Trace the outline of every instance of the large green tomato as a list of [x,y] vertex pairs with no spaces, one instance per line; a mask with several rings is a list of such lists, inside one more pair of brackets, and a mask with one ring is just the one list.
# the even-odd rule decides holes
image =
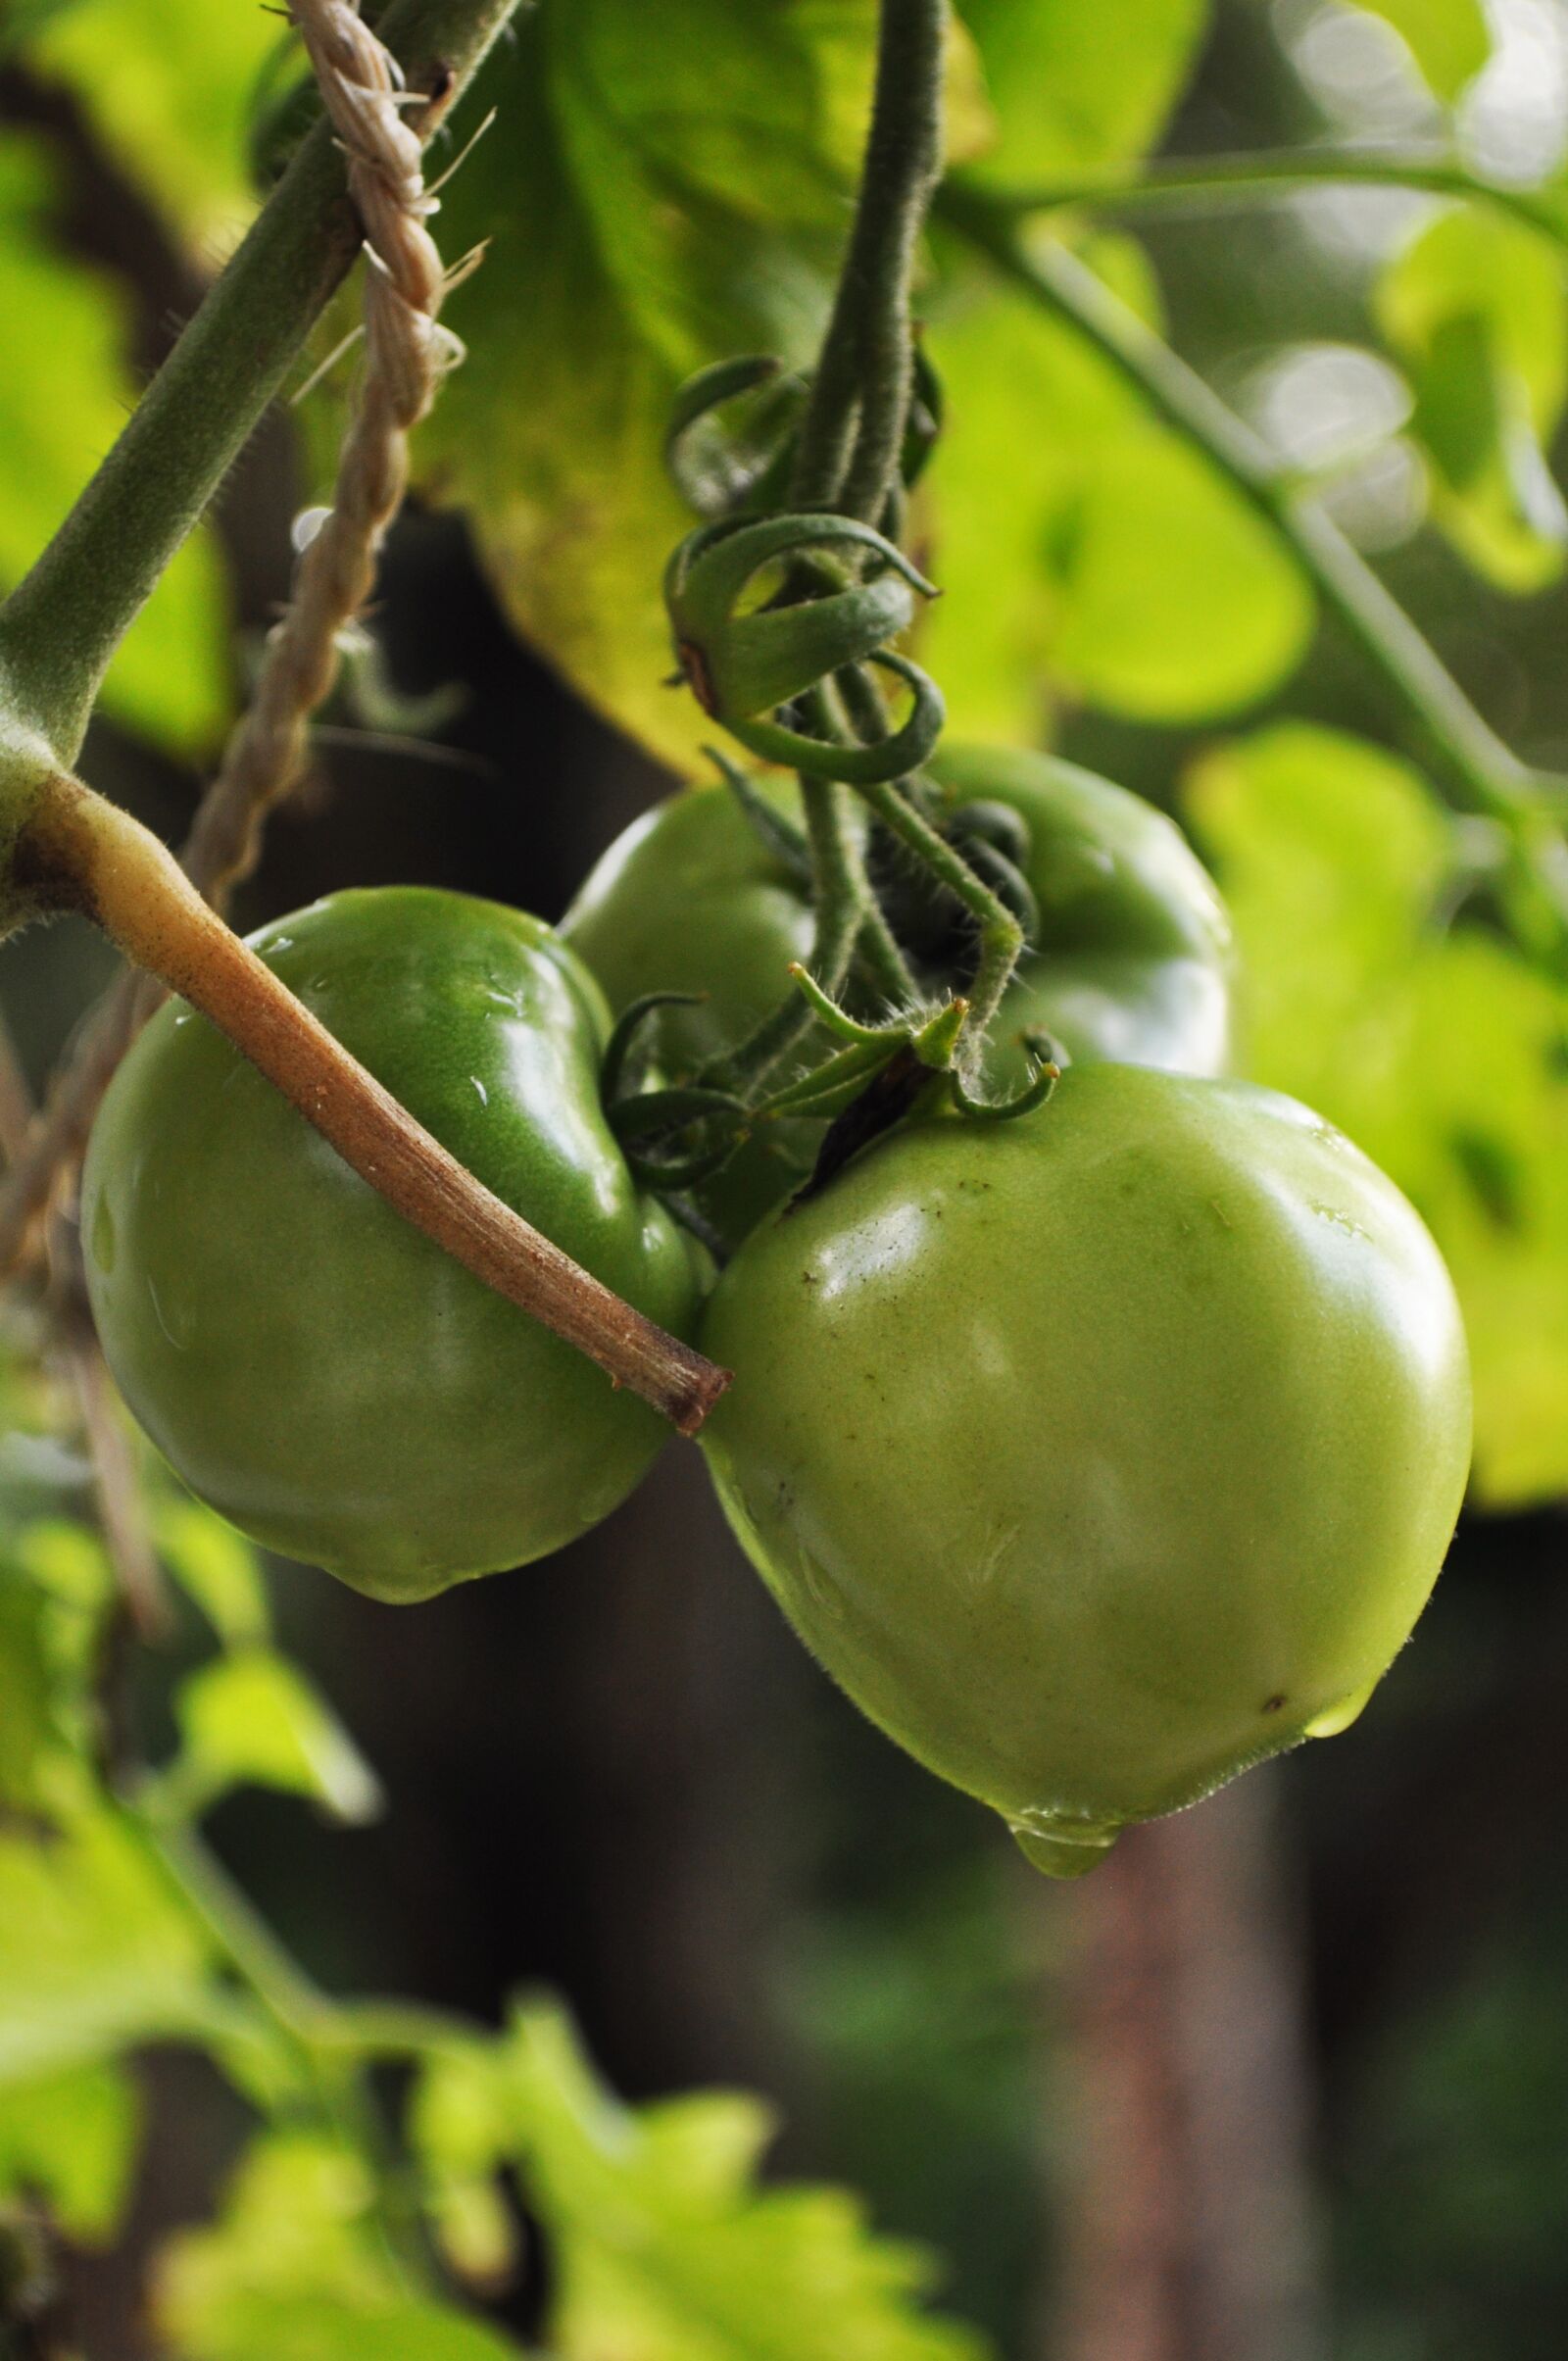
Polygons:
[[765,1222],[732,1260],[712,1296],[702,1342],[736,1374],[702,1440],[734,1531],[803,1639],[865,1712],[924,1764],[1000,1811],[1038,1865],[1063,1876],[1094,1865],[1123,1824],[1185,1806],[1256,1759],[1351,1719],[1409,1633],[1438,1574],[1465,1488],[1471,1429],[1466,1353],[1453,1291],[1430,1235],[1397,1190],[1347,1140],[1296,1103],[1250,1085],[1110,1065],[1072,1067],[1046,1107],[1013,1122],[914,1124],[874,1144],[815,1198]]
[[[944,750],[929,772],[949,812],[983,803],[1005,805],[1027,824],[1030,848],[1025,871],[1041,911],[1040,944],[1024,958],[995,1025],[993,1070],[999,1086],[1013,1087],[1026,1071],[1017,1037],[1027,1027],[1045,1027],[1075,1060],[1111,1059],[1205,1074],[1224,1070],[1231,1051],[1230,927],[1212,883],[1173,822],[1140,798],[1076,766],[1037,754],[960,747]],[[702,1008],[664,1011],[657,1021],[661,1057],[672,1075],[694,1072],[744,1037],[784,997],[789,962],[808,958],[813,930],[807,891],[722,790],[679,793],[638,819],[610,847],[585,882],[560,930],[595,972],[615,1009],[656,989],[706,995]],[[758,1139],[705,1194],[708,1208],[734,1240],[795,1186],[821,1137],[820,1125],[795,1122]],[[794,784],[772,776],[762,790],[799,824],[800,797]]]
[[[82,1230],[91,1299],[105,1352],[131,1409],[190,1487],[265,1546],[324,1566],[379,1599],[418,1599],[463,1578],[538,1558],[593,1526],[630,1493],[668,1432],[654,1412],[519,1309],[494,1294],[391,1209],[203,1017],[171,1001],[142,1035],[117,1075],[92,1134],[83,1181]],[[600,1112],[596,1075],[607,1017],[593,978],[540,920],[496,905],[427,888],[344,892],[263,929],[253,946],[325,1024],[468,1168],[561,1247],[665,1327],[690,1332],[697,1294],[688,1245],[661,1205],[637,1189]]]

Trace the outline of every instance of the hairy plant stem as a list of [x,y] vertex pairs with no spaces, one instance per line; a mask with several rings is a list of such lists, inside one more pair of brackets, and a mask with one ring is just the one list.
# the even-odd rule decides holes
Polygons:
[[[951,892],[974,920],[979,938],[979,963],[966,995],[968,1006],[958,1043],[958,1062],[971,1073],[976,1073],[988,1032],[1025,944],[1024,931],[1019,921],[951,843],[918,812],[897,782],[858,786],[856,791],[882,822],[933,877]],[[838,687],[853,725],[863,739],[885,734],[887,722],[880,691],[862,669],[854,666],[839,676]]]
[[1331,612],[1417,726],[1425,750],[1442,767],[1451,800],[1460,808],[1512,825],[1542,806],[1539,780],[1492,730],[1405,613],[1313,497],[1184,362],[1072,254],[1060,245],[1024,248],[1011,208],[974,190],[949,188],[940,201],[944,219],[1032,300],[1080,333],[1177,433],[1222,471],[1293,555]]
[[837,508],[872,523],[879,517],[896,477],[911,388],[912,359],[908,291],[915,247],[940,169],[946,0],[882,0],[872,119],[854,222],[803,425],[791,490],[791,506],[806,511]]
[[[106,664],[174,553],[203,515],[251,431],[280,389],[320,311],[355,260],[362,240],[331,126],[324,120],[311,132],[238,250],[184,331],[107,457],[55,537],[0,611],[0,696],[47,741],[62,769],[74,764]],[[422,137],[433,134],[513,12],[517,0],[393,0],[377,23],[377,31],[403,65],[411,91],[428,93],[428,103],[407,117]]]
[[[44,909],[76,909],[93,919],[129,958],[212,1019],[381,1197],[475,1275],[595,1361],[615,1384],[630,1388],[684,1433],[694,1434],[727,1382],[727,1375],[613,1294],[476,1180],[374,1080],[211,909],[166,848],[131,816],[72,779],[59,777],[45,786],[17,846],[17,870]],[[0,1226],[0,1271],[22,1242]]]
[[1178,209],[1198,201],[1249,205],[1325,185],[1397,188],[1447,199],[1480,203],[1506,214],[1558,244],[1568,247],[1568,211],[1550,197],[1483,180],[1446,153],[1325,147],[1282,151],[1157,159],[1089,168],[1061,181],[985,192],[998,211],[1019,219],[1049,211],[1084,207],[1143,214]]
[[[912,980],[872,895],[853,820],[854,805],[848,790],[837,783],[802,775],[799,780],[810,861],[815,931],[808,971],[825,992],[836,997],[845,984],[858,943],[863,943],[874,926],[879,951],[884,941],[895,964],[887,972],[898,998],[913,991]],[[706,1082],[753,1095],[816,1023],[814,1013],[799,993],[791,991],[757,1030],[702,1077]],[[826,717],[826,701],[818,697],[819,722]]]

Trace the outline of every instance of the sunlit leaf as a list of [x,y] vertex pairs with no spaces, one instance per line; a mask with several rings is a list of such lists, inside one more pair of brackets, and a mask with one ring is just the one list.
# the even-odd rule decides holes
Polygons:
[[157,1521],[157,1544],[171,1573],[201,1610],[219,1637],[234,1648],[266,1641],[270,1621],[265,1578],[257,1552],[247,1541],[210,1509],[195,1500],[182,1499],[162,1503]]
[[414,2299],[402,2289],[375,2216],[375,2191],[358,2155],[316,2134],[279,2132],[260,2137],[241,2161],[220,2220],[210,2228],[183,2233],[167,2248],[158,2265],[155,2295],[157,2320],[175,2361],[519,2361],[519,2347],[498,2332],[444,2304]]
[[379,1784],[345,1730],[299,1669],[266,1647],[252,1646],[205,1664],[183,1683],[175,1706],[185,1747],[174,1772],[182,1791],[205,1805],[234,1785],[258,1784],[310,1796],[337,1818],[352,1823],[372,1819],[382,1804]]
[[66,1829],[42,1835],[0,1835],[0,2085],[31,2081],[113,2053],[137,2041],[210,2029],[223,2017],[207,1975],[208,1952],[194,1923],[138,1840],[110,1808],[83,1808]]
[[[923,621],[921,659],[943,683],[956,730],[1004,740],[1038,737],[1053,695],[1068,694],[1141,719],[1182,721],[1231,712],[1278,684],[1303,653],[1313,609],[1300,574],[1219,472],[1150,420],[1136,397],[1077,335],[1025,302],[958,281],[928,338],[947,390],[947,426],[928,507],[932,544],[924,556],[945,593]],[[1152,291],[1121,244],[1095,261],[1109,266],[1146,311]]]
[[842,2190],[757,2184],[754,2171],[773,2129],[768,2111],[753,2098],[716,2092],[628,2111],[601,2086],[558,2011],[534,2007],[516,2024],[507,2069],[528,2193],[549,2234],[558,2288],[550,2326],[551,2348],[569,2361],[980,2361],[987,2348],[975,2334],[920,2308],[932,2272],[919,2250],[870,2235],[858,2201]]
[[1476,1371],[1477,1494],[1498,1507],[1559,1496],[1568,1484],[1568,991],[1524,962],[1501,938],[1478,925],[1445,921],[1456,843],[1418,778],[1399,761],[1330,731],[1290,725],[1217,752],[1198,768],[1191,811],[1234,911],[1248,988],[1251,1071],[1336,1121],[1401,1185],[1430,1224],[1452,1271],[1464,1310]]
[[[14,584],[45,545],[123,422],[136,391],[126,365],[125,302],[109,279],[71,261],[53,245],[47,224],[53,174],[43,147],[21,136],[0,134],[0,320],[26,323],[24,340],[8,331],[7,365],[0,371],[0,454],[4,467],[4,499],[0,501],[0,588]],[[209,540],[199,533],[180,553],[133,626],[112,666],[103,695],[107,712],[178,753],[203,752],[218,738],[228,707],[226,618],[219,564]]]
[[25,2082],[0,2090],[0,2197],[37,2196],[61,2229],[80,2242],[102,2242],[115,2235],[122,2211],[141,2129],[141,2104],[135,2085],[125,2070],[110,2062],[77,2068],[38,2082]]
[[1561,249],[1530,228],[1482,208],[1446,212],[1418,233],[1390,266],[1377,292],[1379,325],[1410,377],[1416,401],[1411,423],[1433,469],[1434,516],[1477,568],[1515,592],[1536,589],[1561,572],[1568,540],[1568,514],[1546,457],[1568,383],[1568,277]]
[[1209,20],[1208,0],[960,0],[963,15],[978,43],[990,93],[1000,119],[1001,136],[980,164],[987,175],[1016,184],[1070,172],[1073,168],[1138,154],[1156,142],[1165,118],[1180,95]]
[[230,246],[255,208],[247,173],[246,126],[259,75],[283,36],[279,18],[253,0],[216,7],[211,0],[74,0],[74,6],[52,11],[36,29],[26,52],[32,71],[71,87],[105,144],[135,187],[149,191],[172,222],[208,250]]
[[1439,97],[1451,102],[1486,64],[1491,53],[1491,36],[1482,0],[1355,0],[1353,4],[1385,21],[1401,35],[1428,84]]

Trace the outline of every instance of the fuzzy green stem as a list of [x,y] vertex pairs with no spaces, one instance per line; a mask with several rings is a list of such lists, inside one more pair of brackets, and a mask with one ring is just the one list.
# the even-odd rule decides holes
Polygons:
[[790,501],[797,509],[840,508],[870,522],[879,517],[896,473],[906,419],[912,369],[908,289],[915,247],[940,169],[947,0],[883,0],[871,124],[854,223],[801,435]]
[[1015,189],[987,190],[987,203],[1015,218],[1078,206],[1142,214],[1179,209],[1197,201],[1248,205],[1324,185],[1399,188],[1451,200],[1481,203],[1507,214],[1560,245],[1568,245],[1568,215],[1559,204],[1532,190],[1507,188],[1479,178],[1448,155],[1415,151],[1329,148],[1148,160],[1088,168],[1062,180]]
[[[324,119],[315,127],[63,525],[0,613],[0,695],[46,739],[62,768],[74,764],[105,667],[169,563],[201,516],[258,421],[280,389],[318,317],[359,252],[360,229],[346,193],[343,161]],[[376,29],[406,71],[410,89],[432,94],[414,126],[433,134],[513,12],[517,0],[393,0]]]
[[[967,994],[968,1008],[961,1034],[963,1063],[972,1070],[979,1059],[988,1031],[1025,945],[1022,924],[956,848],[915,809],[897,782],[889,782],[856,789],[872,812],[938,882],[954,895],[976,922],[980,959]],[[887,724],[880,692],[861,669],[853,667],[840,674],[838,685],[852,722],[862,739],[885,733]]]
[[1007,208],[967,189],[944,192],[943,216],[1028,296],[1080,333],[1174,430],[1224,473],[1296,559],[1328,608],[1395,696],[1446,777],[1452,801],[1462,809],[1513,823],[1540,805],[1540,783],[1478,713],[1411,620],[1319,505],[1185,363],[1069,251],[1059,246],[1024,250]]

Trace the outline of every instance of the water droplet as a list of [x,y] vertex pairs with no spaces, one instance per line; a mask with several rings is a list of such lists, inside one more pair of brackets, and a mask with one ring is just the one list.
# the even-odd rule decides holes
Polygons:
[[1095,1820],[1088,1816],[1042,1808],[1027,1810],[1005,1821],[1021,1851],[1035,1868],[1055,1879],[1075,1879],[1088,1873],[1104,1859],[1120,1833],[1120,1823]]

